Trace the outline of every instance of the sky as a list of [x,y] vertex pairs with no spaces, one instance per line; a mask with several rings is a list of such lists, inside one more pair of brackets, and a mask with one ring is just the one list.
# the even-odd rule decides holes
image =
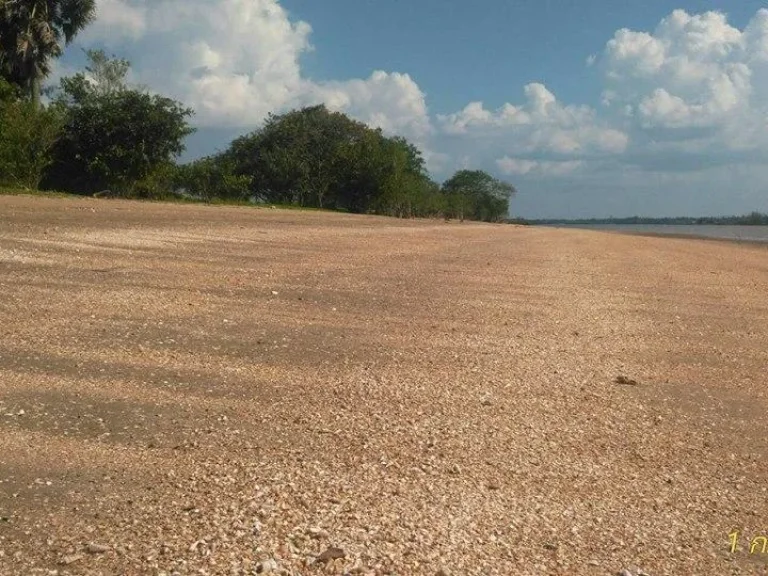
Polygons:
[[320,103],[390,133],[404,136],[421,148],[433,179],[443,181],[462,168],[482,169],[514,185],[518,192],[511,205],[511,214],[529,218],[709,215],[743,214],[755,210],[768,212],[768,0],[618,2],[614,0],[485,0],[475,3],[452,0],[97,0],[97,19],[66,51],[51,80],[74,73],[84,63],[83,48],[102,48],[133,63],[130,80],[177,99],[194,109],[197,132],[189,138],[183,161],[224,150],[233,138],[257,129],[268,114]]

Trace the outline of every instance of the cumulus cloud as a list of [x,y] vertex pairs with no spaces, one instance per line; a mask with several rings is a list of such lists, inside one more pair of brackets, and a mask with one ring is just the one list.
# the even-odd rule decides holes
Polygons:
[[452,134],[465,134],[472,128],[495,127],[505,127],[527,125],[555,124],[567,128],[574,127],[592,120],[593,114],[589,107],[565,106],[559,103],[554,95],[541,83],[530,83],[524,87],[526,102],[518,106],[508,103],[493,113],[485,109],[482,102],[471,102],[460,112],[438,117],[445,132]]
[[[339,81],[313,82],[303,77],[300,62],[302,55],[313,49],[310,42],[311,28],[308,23],[293,19],[277,0],[98,0],[96,21],[80,39],[85,43],[99,43],[128,56],[132,60],[137,80],[153,89],[176,97],[196,111],[196,123],[202,127],[248,128],[257,125],[271,112],[278,113],[294,107],[322,103],[390,133],[399,133],[425,145],[431,130],[425,95],[409,74],[375,71],[368,78]],[[440,155],[431,153],[434,162]]]
[[477,153],[475,161],[495,154],[495,168],[506,175],[546,178],[584,174],[610,166],[614,173],[635,166],[658,172],[704,170],[720,165],[761,161],[768,152],[768,9],[759,10],[744,29],[737,29],[720,11],[691,14],[679,9],[662,19],[654,31],[617,30],[600,55],[587,57],[587,66],[599,66],[604,76],[600,109],[561,103],[543,84],[526,85],[524,102],[489,110],[480,102],[472,102],[456,113],[438,117],[438,124],[445,135],[471,142]]
[[148,20],[146,6],[142,3],[132,3],[122,0],[99,0],[96,7],[97,22],[85,30],[80,36],[80,40],[86,42],[99,41],[106,44],[110,44],[127,39],[139,39],[146,31]]
[[308,92],[308,99],[325,103],[330,109],[341,111],[390,133],[405,134],[422,142],[432,131],[425,96],[415,81],[407,74],[375,71],[369,78],[335,82],[312,84]]
[[498,168],[503,174],[510,175],[519,175],[523,176],[528,175],[560,176],[569,175],[583,166],[583,162],[574,160],[566,161],[544,161],[515,158],[506,156],[495,161]]
[[604,84],[599,109],[562,103],[542,83],[527,84],[523,102],[489,110],[480,102],[471,102],[461,111],[436,118],[442,134],[471,143],[477,151],[475,160],[495,154],[495,168],[508,175],[549,177],[583,173],[590,166],[605,166],[608,157],[614,167],[641,165],[646,169],[685,170],[721,163],[748,162],[768,152],[768,9],[760,9],[742,30],[729,23],[725,14],[718,12],[692,14],[676,9],[650,31],[618,29],[600,54],[588,56],[586,66],[599,66]]
[[662,20],[653,33],[622,29],[608,42],[601,58],[606,80],[603,102],[607,107],[622,110],[625,116],[633,116],[642,128],[681,129],[695,127],[717,127],[726,132],[736,124],[747,126],[756,121],[764,121],[768,84],[763,80],[768,60],[768,10],[760,9],[743,32],[729,24],[724,13],[714,12],[692,15],[678,9]]
[[[483,152],[489,150],[498,156],[494,166],[505,174],[558,176],[571,172],[581,166],[584,159],[609,154],[621,154],[629,144],[628,135],[600,120],[592,108],[585,106],[566,105],[560,102],[553,93],[540,83],[531,83],[524,87],[525,102],[517,104],[507,103],[494,111],[487,110],[481,102],[472,102],[459,112],[438,117],[438,123],[443,133],[465,141],[471,140],[477,149]],[[481,164],[483,159],[475,159]],[[485,143],[478,147],[477,142]]]

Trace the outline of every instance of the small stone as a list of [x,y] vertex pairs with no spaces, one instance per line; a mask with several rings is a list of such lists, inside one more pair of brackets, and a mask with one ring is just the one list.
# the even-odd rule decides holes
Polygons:
[[450,572],[447,568],[443,567],[441,567],[436,571],[435,576],[451,576]]
[[73,554],[71,555],[67,555],[61,558],[59,562],[60,565],[68,566],[83,559],[85,557],[81,554]]
[[487,487],[488,489],[493,490],[498,490],[500,489],[500,485],[497,481],[493,480],[488,482]]
[[205,545],[206,543],[204,539],[202,539],[192,543],[189,548],[189,552],[193,552],[197,551],[198,547],[202,545]]
[[461,472],[461,470],[458,464],[454,464],[449,470],[451,474],[455,475],[459,475]]
[[89,543],[86,547],[86,551],[91,554],[101,554],[105,553],[110,550],[109,546],[104,545],[95,543]]
[[256,535],[260,534],[263,528],[263,524],[257,519],[255,519],[252,526],[252,531],[254,535]]
[[316,527],[311,527],[307,530],[310,536],[315,539],[319,539],[327,537],[328,533],[324,530],[320,528]]
[[330,547],[327,549],[316,558],[316,562],[326,562],[337,559],[341,559],[346,556],[345,551],[337,547]]
[[635,576],[629,570],[625,569],[624,569],[619,572],[619,576]]
[[623,385],[629,385],[634,386],[638,385],[638,382],[623,375],[620,375],[615,378],[615,383]]
[[259,563],[256,568],[256,574],[265,574],[279,571],[279,566],[276,560],[270,558],[264,561]]
[[491,406],[493,402],[492,401],[490,398],[484,398],[483,400],[482,398],[481,404],[484,406]]

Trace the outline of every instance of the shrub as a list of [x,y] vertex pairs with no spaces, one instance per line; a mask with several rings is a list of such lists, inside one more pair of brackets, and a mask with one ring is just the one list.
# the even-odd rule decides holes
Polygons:
[[40,183],[47,168],[52,162],[52,150],[60,136],[63,123],[60,112],[55,108],[42,108],[29,101],[25,101],[17,98],[14,89],[4,83],[0,88],[0,184],[36,190]]

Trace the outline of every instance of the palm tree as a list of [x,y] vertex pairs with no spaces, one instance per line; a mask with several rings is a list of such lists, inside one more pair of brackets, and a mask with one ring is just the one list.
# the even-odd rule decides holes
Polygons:
[[32,101],[39,105],[42,80],[50,73],[51,61],[63,53],[62,38],[65,45],[70,43],[78,33],[94,19],[96,9],[95,4],[96,0],[0,0],[0,75],[19,86]]

